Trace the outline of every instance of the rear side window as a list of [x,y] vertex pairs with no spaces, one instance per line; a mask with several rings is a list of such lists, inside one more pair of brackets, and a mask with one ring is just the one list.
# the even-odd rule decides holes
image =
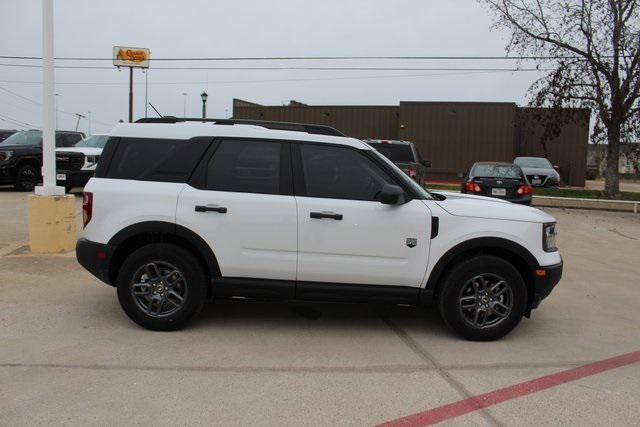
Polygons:
[[305,144],[300,144],[300,148],[305,186],[307,196],[315,197],[375,201],[384,184],[395,184],[392,177],[370,159],[363,154],[351,149],[333,146],[325,146]]
[[210,143],[212,138],[195,138],[188,140],[156,139],[140,138],[122,138],[118,141],[109,163],[105,178],[168,182],[186,182]]
[[206,180],[206,188],[210,190],[252,193],[275,194],[281,194],[281,163],[283,143],[266,141],[225,140],[221,142],[207,165]]

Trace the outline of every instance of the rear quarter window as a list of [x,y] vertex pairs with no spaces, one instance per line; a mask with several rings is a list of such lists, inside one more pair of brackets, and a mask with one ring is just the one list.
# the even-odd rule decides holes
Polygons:
[[105,178],[167,182],[186,182],[213,138],[194,138],[187,140],[136,138],[110,138],[98,166],[96,176]]

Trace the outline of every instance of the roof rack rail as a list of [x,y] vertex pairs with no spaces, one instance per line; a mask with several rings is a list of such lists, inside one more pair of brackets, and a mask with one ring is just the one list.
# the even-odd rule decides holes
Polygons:
[[184,118],[172,116],[165,116],[156,118],[143,118],[139,119],[134,123],[171,123],[194,122],[209,122],[220,125],[232,125],[239,124],[260,126],[268,129],[304,132],[311,134],[337,136],[345,137],[347,135],[332,127],[324,125],[284,122],[244,119],[221,119],[209,118],[205,119],[199,118]]

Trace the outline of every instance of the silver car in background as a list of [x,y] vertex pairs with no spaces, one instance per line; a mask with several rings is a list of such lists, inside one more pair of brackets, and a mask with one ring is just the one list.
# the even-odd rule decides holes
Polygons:
[[560,175],[554,166],[550,163],[548,159],[541,157],[518,157],[514,159],[513,163],[519,166],[524,173],[531,186],[536,187],[559,187],[561,179]]

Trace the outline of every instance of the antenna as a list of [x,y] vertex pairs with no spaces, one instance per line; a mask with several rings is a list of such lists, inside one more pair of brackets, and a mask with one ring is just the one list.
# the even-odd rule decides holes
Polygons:
[[159,117],[163,117],[163,115],[155,108],[151,102],[149,102],[149,104]]

